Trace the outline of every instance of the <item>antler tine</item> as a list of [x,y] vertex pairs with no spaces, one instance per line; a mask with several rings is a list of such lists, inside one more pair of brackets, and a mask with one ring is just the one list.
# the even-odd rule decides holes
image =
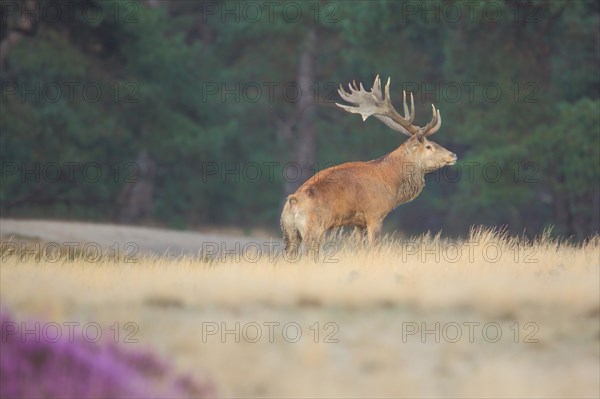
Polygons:
[[440,129],[442,122],[442,121],[439,109],[437,111],[437,121],[435,125],[426,133],[426,136],[432,135]]
[[381,85],[380,78],[379,74],[377,75],[376,76],[373,84],[372,91],[373,95],[375,96],[377,100],[380,100],[381,98]]
[[343,88],[341,84],[338,90],[338,93],[342,99],[348,102],[349,102],[350,96]]
[[389,91],[390,85],[390,79],[389,76],[385,87],[385,91],[384,102],[388,104],[391,109],[393,109],[392,102],[391,104],[390,89]]
[[431,122],[422,128],[412,124],[415,116],[414,95],[410,92],[410,109],[407,103],[406,94],[406,90],[403,91],[403,103],[404,117],[395,110],[391,100],[390,91],[391,78],[388,78],[383,93],[380,76],[378,73],[373,81],[373,85],[370,91],[366,90],[362,83],[357,84],[355,80],[348,84],[349,93],[340,85],[338,92],[341,98],[352,105],[335,104],[347,112],[360,114],[364,122],[370,116],[374,116],[392,129],[408,135],[428,135],[438,130],[441,124],[441,118],[438,111],[432,105],[432,110],[433,116]]
[[438,109],[437,111],[435,107],[432,103],[432,118],[430,122],[425,126],[420,129],[420,133],[424,136],[428,136],[436,132],[441,126],[441,119],[440,114]]
[[409,108],[406,101],[406,92],[407,91],[403,90],[403,101],[404,117],[410,124],[414,120],[415,114],[414,99],[412,91],[410,94],[411,100],[410,114],[409,112]]
[[408,105],[406,102],[406,90],[402,90],[402,105],[404,108],[404,118],[407,122],[412,123],[412,122],[415,118],[415,99],[412,94],[412,91],[410,94],[410,114],[408,110]]
[[436,123],[437,125],[437,112],[434,104],[432,102],[432,118],[430,122],[425,126],[428,127],[429,127],[427,131],[429,131]]

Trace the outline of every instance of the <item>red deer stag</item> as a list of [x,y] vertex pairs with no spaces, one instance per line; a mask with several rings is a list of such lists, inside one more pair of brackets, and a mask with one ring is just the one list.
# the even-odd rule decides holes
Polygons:
[[410,137],[394,151],[378,159],[365,162],[349,162],[320,171],[303,184],[295,193],[287,197],[281,217],[281,225],[284,236],[286,256],[295,257],[303,240],[309,251],[317,249],[326,231],[335,227],[352,226],[367,230],[370,245],[380,236],[382,222],[388,213],[398,206],[416,198],[423,189],[425,174],[455,163],[458,156],[426,138],[438,131],[441,125],[441,114],[432,103],[433,118],[426,126],[420,127],[413,124],[415,113],[412,92],[410,114],[406,99],[406,92],[403,92],[404,118],[393,108],[389,93],[389,78],[385,87],[385,95],[381,89],[381,82],[378,74],[370,91],[365,90],[363,85],[349,84],[350,94],[341,87],[338,91],[341,98],[354,106],[335,104],[345,111],[360,114],[364,122],[369,116],[374,116],[389,127]]

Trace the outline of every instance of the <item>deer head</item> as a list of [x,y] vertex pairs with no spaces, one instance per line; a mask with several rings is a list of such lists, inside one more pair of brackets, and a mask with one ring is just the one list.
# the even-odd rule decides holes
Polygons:
[[364,122],[370,116],[374,116],[387,126],[410,137],[399,149],[404,155],[404,161],[413,163],[421,168],[425,173],[433,171],[445,166],[454,164],[457,159],[456,155],[443,147],[427,139],[427,137],[435,133],[440,129],[442,121],[440,113],[432,103],[432,119],[427,125],[420,127],[412,124],[415,116],[414,99],[410,92],[410,113],[406,97],[406,91],[403,91],[403,104],[404,116],[400,115],[395,109],[392,104],[389,92],[390,81],[389,77],[385,89],[385,93],[382,93],[379,75],[377,75],[370,91],[365,90],[361,82],[358,87],[355,82],[348,85],[350,93],[346,92],[341,85],[338,91],[341,98],[354,106],[336,103],[337,106],[348,112],[360,114]]

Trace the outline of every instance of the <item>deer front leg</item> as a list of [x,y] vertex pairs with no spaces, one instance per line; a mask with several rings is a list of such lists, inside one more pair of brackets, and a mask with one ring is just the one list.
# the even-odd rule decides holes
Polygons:
[[367,233],[369,244],[369,246],[373,247],[377,242],[379,239],[381,235],[381,229],[382,225],[381,221],[377,221],[367,225]]

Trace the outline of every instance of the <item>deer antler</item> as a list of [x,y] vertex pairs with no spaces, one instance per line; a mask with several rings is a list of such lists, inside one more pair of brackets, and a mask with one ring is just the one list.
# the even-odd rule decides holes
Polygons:
[[385,87],[385,96],[381,90],[381,82],[378,74],[370,92],[365,90],[361,82],[357,88],[356,81],[348,85],[351,93],[348,93],[340,86],[338,93],[343,100],[356,106],[345,105],[337,103],[335,104],[347,112],[361,114],[363,121],[372,115],[394,130],[410,136],[417,135],[424,136],[428,136],[438,131],[441,126],[441,118],[439,110],[438,111],[432,103],[432,110],[433,116],[431,121],[424,127],[420,127],[412,124],[415,114],[413,93],[410,94],[411,100],[410,114],[406,99],[406,92],[403,90],[403,101],[404,117],[399,114],[394,108],[392,104],[389,92],[390,79],[389,77]]

